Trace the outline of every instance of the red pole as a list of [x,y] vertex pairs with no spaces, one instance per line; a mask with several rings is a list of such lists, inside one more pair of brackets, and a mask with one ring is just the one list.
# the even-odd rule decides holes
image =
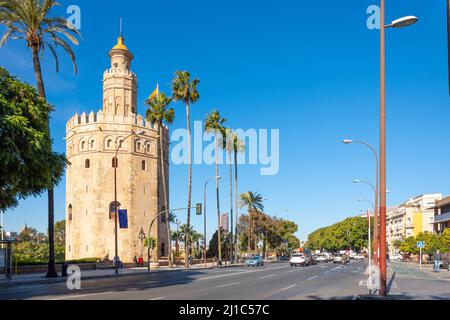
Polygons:
[[380,270],[380,296],[387,296],[386,287],[387,278],[386,267],[386,105],[385,101],[386,97],[385,76],[385,0],[380,0],[381,3],[380,8],[380,209],[380,220],[379,237],[380,239],[379,243],[380,247],[379,266]]

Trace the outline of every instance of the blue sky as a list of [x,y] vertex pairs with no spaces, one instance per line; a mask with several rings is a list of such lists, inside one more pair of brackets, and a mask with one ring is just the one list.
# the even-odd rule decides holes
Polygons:
[[[258,166],[241,166],[240,171],[240,191],[255,190],[267,197],[266,210],[272,214],[285,208],[290,210],[278,216],[294,220],[300,226],[299,237],[304,238],[315,229],[359,213],[365,206],[357,202],[358,198],[373,198],[369,188],[351,183],[354,178],[373,180],[374,162],[368,150],[358,145],[344,146],[340,141],[345,138],[362,139],[378,146],[379,70],[379,33],[366,27],[367,7],[378,2],[371,0],[323,1],[180,1],[107,1],[63,1],[58,13],[64,15],[68,4],[78,4],[81,9],[83,42],[75,50],[80,72],[74,77],[69,60],[61,54],[62,71],[56,75],[52,58],[45,55],[44,74],[49,101],[57,107],[52,119],[52,132],[55,150],[65,153],[65,122],[76,113],[99,111],[102,99],[102,74],[109,64],[107,52],[115,43],[118,32],[119,17],[123,17],[126,43],[135,56],[132,68],[139,76],[139,112],[144,113],[144,100],[159,82],[163,91],[169,92],[173,73],[180,69],[187,70],[201,79],[201,101],[192,107],[192,120],[201,120],[214,108],[219,109],[232,128],[280,128],[280,172],[274,176],[260,176]],[[421,21],[408,29],[387,30],[388,187],[392,192],[388,197],[389,204],[396,204],[423,193],[439,192],[450,195],[450,173],[446,166],[450,157],[448,123],[450,115],[448,85],[445,1],[387,0],[387,21],[406,15],[417,15]],[[6,229],[18,230],[25,222],[42,230],[46,229],[46,197],[24,200],[16,209],[6,212]],[[35,84],[30,52],[22,42],[12,42],[0,49],[0,64],[30,83]],[[186,206],[187,166],[171,166],[171,208]],[[202,202],[204,180],[214,175],[214,166],[194,166],[193,202]],[[65,183],[64,179],[56,190],[56,219],[63,219],[65,208]],[[214,210],[214,187],[209,192],[210,235],[216,225]],[[176,104],[177,118],[172,128],[185,127],[185,112],[182,105]],[[221,202],[224,211],[228,210],[228,183],[225,179],[222,184]],[[195,229],[202,230],[202,218],[193,217]],[[222,166],[221,174],[227,177],[228,167]]]

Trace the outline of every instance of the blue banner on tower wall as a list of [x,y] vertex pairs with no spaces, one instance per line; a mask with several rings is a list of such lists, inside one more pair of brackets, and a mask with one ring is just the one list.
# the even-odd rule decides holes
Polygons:
[[119,224],[121,229],[127,229],[128,227],[127,210],[119,210]]

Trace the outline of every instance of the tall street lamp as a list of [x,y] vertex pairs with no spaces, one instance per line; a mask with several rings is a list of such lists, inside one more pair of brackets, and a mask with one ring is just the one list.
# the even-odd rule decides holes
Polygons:
[[140,257],[143,257],[143,242],[146,237],[146,235],[143,228],[142,227],[139,234],[139,238],[141,243],[141,253]]
[[118,153],[122,146],[123,142],[132,136],[142,135],[145,134],[145,131],[140,131],[136,133],[136,132],[132,131],[129,135],[119,142],[119,144],[116,149],[115,155],[113,159],[114,175],[114,197],[115,227],[114,231],[115,235],[115,260],[114,258],[115,264],[115,273],[117,276],[118,272],[119,261],[118,252],[118,213],[117,190],[117,177],[118,157]]
[[[223,177],[219,176],[218,176],[211,178],[206,181],[204,187],[204,259],[205,269],[207,266],[207,256],[206,247],[207,223],[207,217],[206,219],[207,211],[207,207],[206,209],[207,203],[207,198],[206,194],[207,188],[208,183],[214,180],[219,180]],[[218,239],[218,244],[220,247],[220,239]],[[219,229],[220,227],[220,215],[219,217]],[[217,233],[220,234],[220,233],[221,232]]]
[[385,32],[385,28],[400,28],[412,25],[418,21],[418,18],[414,16],[407,16],[393,21],[391,24],[385,25],[385,0],[380,0],[380,154],[380,236],[380,255],[379,259],[380,275],[380,296],[386,296],[387,294],[386,286],[387,282],[386,257],[386,65]]
[[379,237],[378,232],[379,210],[379,195],[378,197],[379,191],[379,158],[378,154],[374,148],[368,143],[364,141],[358,140],[343,140],[343,144],[350,144],[354,143],[361,144],[369,148],[374,156],[376,165],[376,185],[374,189],[375,194],[374,217],[374,235],[373,233],[374,241],[374,261],[377,266],[378,262],[378,239]]

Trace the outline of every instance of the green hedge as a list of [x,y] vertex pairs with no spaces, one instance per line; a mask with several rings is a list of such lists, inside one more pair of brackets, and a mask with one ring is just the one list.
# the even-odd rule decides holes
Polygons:
[[[17,266],[36,266],[47,265],[49,261],[19,261],[21,260],[17,261]],[[100,260],[97,258],[90,258],[88,259],[82,259],[78,260],[66,261],[67,264],[72,264],[95,263]],[[57,261],[56,264],[60,265],[64,263],[64,261]],[[16,263],[16,261],[14,261],[14,266]]]

